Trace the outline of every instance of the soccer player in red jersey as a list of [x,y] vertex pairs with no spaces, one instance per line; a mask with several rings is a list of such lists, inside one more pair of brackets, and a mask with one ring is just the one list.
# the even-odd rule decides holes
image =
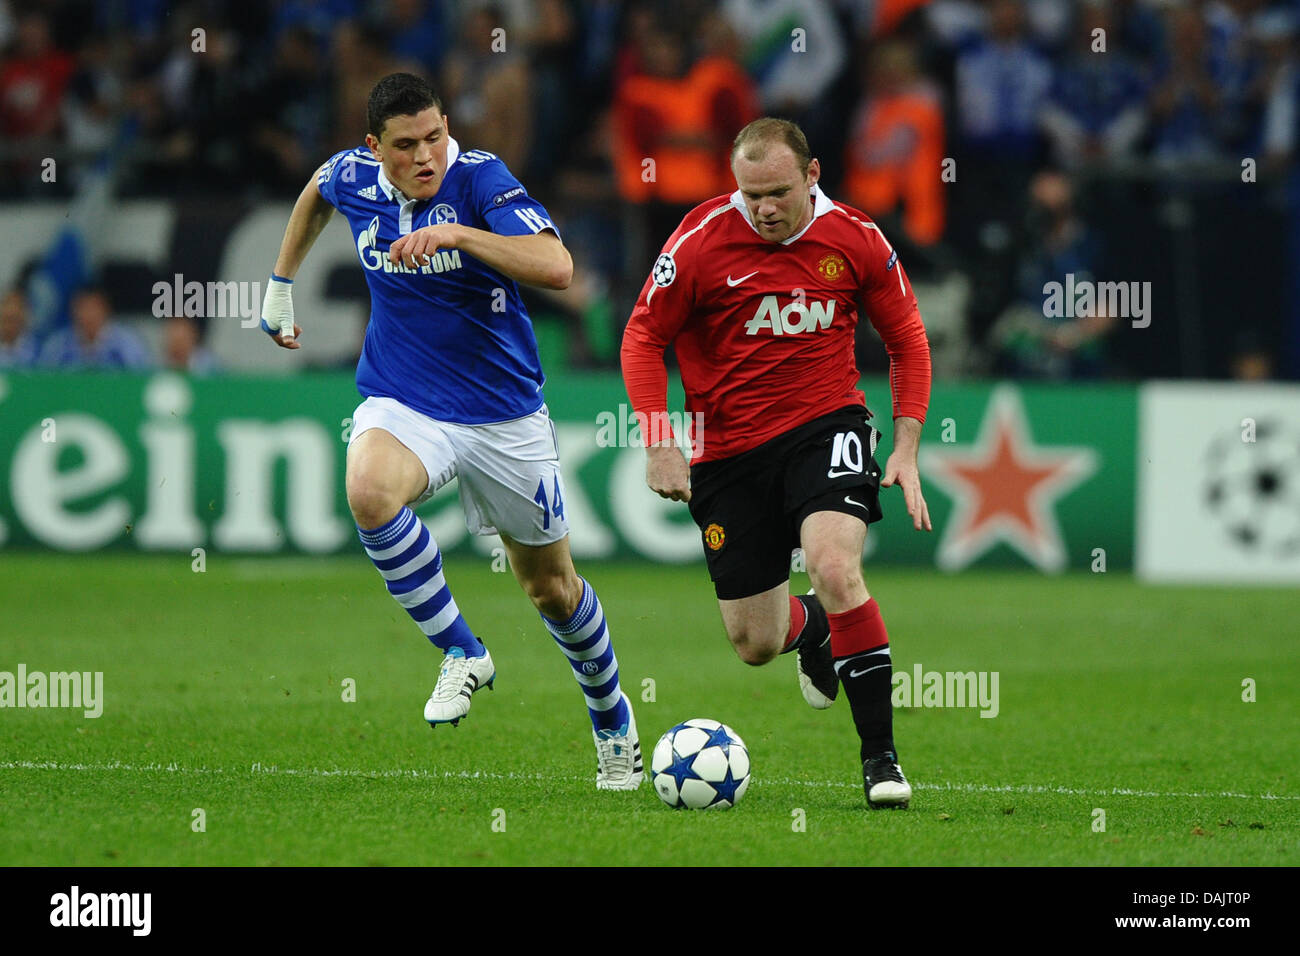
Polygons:
[[[820,170],[797,124],[764,117],[739,132],[731,154],[738,191],[707,201],[689,213],[662,249],[629,320],[622,346],[623,376],[647,446],[647,484],[662,497],[686,502],[699,526],[726,633],[741,659],[755,666],[797,649],[799,686],[811,707],[829,708],[842,683],[860,737],[866,803],[872,808],[905,808],[911,796],[892,737],[890,645],[879,607],[865,587],[860,562],[868,524],[881,518],[878,489],[899,485],[915,529],[932,530],[917,468],[917,450],[931,389],[929,347],[914,295],[892,247],[867,215],[830,199],[817,186]],[[860,306],[881,336],[890,357],[894,420],[893,448],[882,474],[874,455],[881,433],[871,426],[854,359],[854,334]],[[667,425],[665,349],[674,346],[693,423],[689,467]],[[814,589],[802,597],[789,594],[790,553],[801,545]]]

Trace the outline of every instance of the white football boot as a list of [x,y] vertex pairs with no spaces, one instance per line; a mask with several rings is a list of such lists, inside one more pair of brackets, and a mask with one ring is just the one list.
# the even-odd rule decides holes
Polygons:
[[624,691],[621,698],[627,703],[628,723],[621,728],[593,731],[598,758],[597,788],[603,790],[637,790],[644,777],[643,761],[635,719],[630,701]]
[[453,646],[446,653],[435,688],[425,706],[424,717],[432,727],[446,722],[456,726],[462,718],[468,714],[473,693],[485,686],[491,689],[495,678],[495,670],[490,654],[485,651],[481,657],[466,657],[462,648]]

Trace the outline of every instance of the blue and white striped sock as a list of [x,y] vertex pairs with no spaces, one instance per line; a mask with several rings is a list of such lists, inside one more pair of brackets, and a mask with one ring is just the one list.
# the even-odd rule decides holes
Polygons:
[[556,622],[542,615],[542,620],[568,659],[585,698],[593,726],[597,730],[625,728],[629,721],[628,707],[622,700],[617,663],[602,607],[591,585],[584,578],[582,595],[577,608],[567,622]]
[[458,646],[468,658],[485,654],[485,648],[475,636],[459,611],[444,578],[440,551],[425,525],[409,508],[403,507],[395,517],[383,526],[370,530],[358,528],[359,535],[367,553],[385,580],[389,593],[403,606],[430,641],[444,651]]

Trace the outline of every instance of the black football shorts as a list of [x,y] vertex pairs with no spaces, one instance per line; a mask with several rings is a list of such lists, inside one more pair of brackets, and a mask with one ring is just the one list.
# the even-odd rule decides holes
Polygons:
[[869,524],[882,518],[878,499],[881,470],[873,455],[882,434],[869,424],[865,407],[854,404],[812,420],[739,455],[692,466],[690,511],[701,532],[710,575],[719,599],[738,599],[763,592],[789,579],[792,550],[800,546],[799,530],[806,516],[823,510],[852,514]]

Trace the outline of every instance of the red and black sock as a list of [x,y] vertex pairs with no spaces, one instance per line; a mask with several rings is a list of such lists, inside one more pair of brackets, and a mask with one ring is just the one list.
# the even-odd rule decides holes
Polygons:
[[790,627],[782,649],[781,654],[797,649],[801,644],[804,630],[807,619],[807,612],[804,606],[793,594],[789,597],[790,617]]
[[790,607],[790,628],[780,654],[784,654],[804,646],[816,647],[826,640],[829,632],[829,626],[826,615],[814,598],[793,595],[789,597]]
[[891,684],[892,668],[887,632],[876,600],[870,599],[861,606],[838,614],[828,614],[832,655],[836,672],[847,697],[861,742],[861,759],[887,751],[895,751],[892,730]]

